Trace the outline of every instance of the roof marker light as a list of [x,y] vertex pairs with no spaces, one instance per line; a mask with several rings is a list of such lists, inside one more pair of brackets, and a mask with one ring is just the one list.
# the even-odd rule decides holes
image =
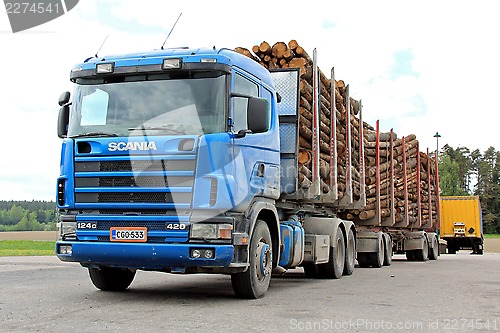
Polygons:
[[102,63],[96,65],[96,73],[99,74],[106,74],[113,73],[114,69],[114,63]]
[[166,70],[167,69],[177,69],[181,68],[182,64],[182,59],[176,58],[171,58],[169,59],[164,59],[162,65],[162,69]]

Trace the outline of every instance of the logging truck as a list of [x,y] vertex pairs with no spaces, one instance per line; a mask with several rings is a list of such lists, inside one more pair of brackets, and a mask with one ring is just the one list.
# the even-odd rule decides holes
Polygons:
[[62,138],[60,176],[57,180],[57,203],[60,213],[56,254],[60,260],[79,263],[86,268],[95,287],[105,291],[122,291],[130,286],[137,270],[177,273],[214,273],[230,275],[235,296],[256,299],[267,292],[272,275],[301,266],[308,278],[336,279],[353,273],[356,261],[362,267],[390,265],[393,252],[405,253],[409,260],[438,259],[437,219],[438,177],[436,161],[420,151],[415,136],[399,137],[392,131],[381,134],[378,122],[374,127],[362,121],[362,102],[349,97],[349,86],[334,78],[333,68],[330,79],[318,68],[316,51],[310,56],[294,41],[271,46],[265,42],[252,49],[192,49],[182,48],[88,59],[71,70],[70,79],[74,84],[74,93],[64,92],[59,99],[58,137]]

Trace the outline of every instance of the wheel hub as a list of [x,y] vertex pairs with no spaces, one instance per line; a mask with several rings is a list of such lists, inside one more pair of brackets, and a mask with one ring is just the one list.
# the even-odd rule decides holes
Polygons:
[[256,253],[259,257],[259,264],[257,268],[257,275],[260,282],[265,278],[271,273],[272,265],[272,253],[271,248],[268,244],[261,241],[258,244],[256,251]]

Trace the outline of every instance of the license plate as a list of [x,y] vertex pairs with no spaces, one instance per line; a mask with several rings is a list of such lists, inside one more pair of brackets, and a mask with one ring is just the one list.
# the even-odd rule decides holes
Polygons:
[[143,227],[111,227],[110,230],[110,241],[125,242],[147,242],[147,228]]

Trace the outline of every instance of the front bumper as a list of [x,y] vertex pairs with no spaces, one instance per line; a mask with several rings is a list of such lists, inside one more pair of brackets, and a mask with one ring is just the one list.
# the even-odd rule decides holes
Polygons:
[[[230,265],[234,257],[234,249],[233,245],[202,244],[169,244],[147,243],[113,243],[72,241],[61,241],[56,243],[56,253],[58,258],[63,261],[72,262],[78,262],[85,266],[100,265],[114,267],[124,267],[134,269],[157,270],[169,270],[173,268],[204,267],[226,267]],[[190,251],[192,248],[201,249],[213,249],[215,253],[213,258],[208,259],[202,258],[190,258]],[[59,250],[61,245],[72,245],[72,254],[61,254]]]

